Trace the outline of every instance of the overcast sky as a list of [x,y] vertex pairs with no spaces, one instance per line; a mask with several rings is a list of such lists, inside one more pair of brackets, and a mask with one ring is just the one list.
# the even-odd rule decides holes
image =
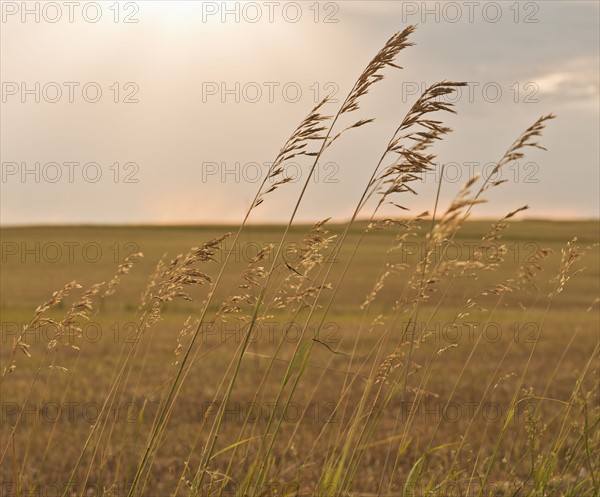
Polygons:
[[[532,151],[522,163],[514,164],[502,174],[509,182],[489,194],[489,203],[474,211],[480,217],[498,217],[524,204],[530,204],[529,217],[584,218],[599,217],[599,1],[483,2],[404,2],[396,1],[284,2],[75,2],[2,2],[1,45],[2,110],[1,115],[1,222],[5,225],[41,223],[234,223],[240,221],[259,185],[260,175],[316,101],[329,93],[342,101],[367,63],[393,33],[411,24],[419,24],[411,40],[417,44],[401,53],[398,62],[404,69],[387,71],[385,80],[372,88],[355,117],[376,118],[374,124],[348,133],[325,154],[299,211],[297,220],[308,221],[330,217],[341,221],[350,215],[367,179],[391,134],[424,86],[443,79],[470,82],[456,101],[457,116],[440,115],[455,131],[434,150],[448,175],[442,186],[442,198],[446,203],[474,171],[485,173],[486,165],[498,160],[513,140],[542,114],[556,113],[540,141],[549,151]],[[286,222],[293,206],[291,200],[306,177],[306,162],[289,168],[298,180],[273,193],[251,216],[254,222]],[[402,202],[416,213],[432,208],[438,178],[433,174],[414,186],[420,194]],[[325,109],[330,115],[338,110],[334,102]]]

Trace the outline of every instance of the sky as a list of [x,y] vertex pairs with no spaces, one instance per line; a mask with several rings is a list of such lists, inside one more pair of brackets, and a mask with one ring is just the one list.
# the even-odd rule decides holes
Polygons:
[[[447,204],[473,174],[487,175],[516,137],[543,114],[556,113],[539,141],[548,151],[533,150],[501,173],[508,182],[489,192],[488,202],[474,208],[473,217],[498,218],[527,203],[526,218],[598,218],[600,210],[599,1],[469,2],[340,1],[336,2],[202,2],[198,1],[72,2],[1,1],[0,50],[2,91],[0,127],[0,221],[2,225],[59,224],[240,223],[267,169],[292,132],[319,99],[331,94],[325,113],[334,114],[369,61],[394,33],[416,23],[412,46],[401,52],[396,62],[403,68],[386,70],[385,79],[373,86],[353,118],[375,118],[373,123],[343,135],[321,158],[295,218],[301,223],[327,218],[342,221],[350,217],[371,173],[392,133],[425,86],[444,79],[469,83],[454,100],[456,115],[437,115],[454,131],[434,148],[438,169],[412,185],[419,195],[407,195],[401,202],[415,214],[432,208],[440,179],[442,205]],[[296,198],[308,176],[309,162],[303,160],[286,166],[293,181],[269,195],[252,214],[250,222],[275,223],[288,221]]]

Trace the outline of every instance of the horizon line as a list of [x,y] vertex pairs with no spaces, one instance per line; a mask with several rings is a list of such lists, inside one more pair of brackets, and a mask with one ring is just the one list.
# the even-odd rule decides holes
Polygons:
[[[0,223],[0,229],[29,228],[55,228],[62,227],[66,228],[87,227],[113,227],[117,228],[138,227],[215,227],[224,226],[231,227],[240,226],[241,223],[231,222],[135,222],[128,223],[94,222],[57,223],[49,222],[47,223],[22,223],[8,224]],[[529,222],[596,222],[600,223],[600,216],[598,217],[575,217],[571,218],[555,217],[525,217],[512,219],[510,223]],[[247,222],[245,226],[285,226],[288,222]],[[498,222],[500,219],[493,217],[474,217],[466,220],[467,222],[471,221],[484,222]],[[323,220],[312,220],[295,223],[296,226],[307,226],[312,225]],[[328,223],[331,225],[346,225],[350,220],[343,220]],[[355,223],[364,223],[369,222],[369,219],[356,219]],[[415,220],[413,218],[405,217],[407,218],[393,218],[399,221]],[[383,221],[385,218],[374,220],[375,221]],[[423,220],[431,220],[428,218],[423,218]]]

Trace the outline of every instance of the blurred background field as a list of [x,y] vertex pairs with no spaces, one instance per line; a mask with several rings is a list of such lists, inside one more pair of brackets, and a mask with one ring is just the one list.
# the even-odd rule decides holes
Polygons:
[[[23,414],[16,437],[16,462],[28,460],[23,470],[24,482],[65,482],[109,389],[117,366],[127,348],[139,339],[139,353],[133,358],[129,381],[112,411],[110,437],[104,436],[96,447],[96,461],[87,482],[101,487],[126,486],[123,475],[131,474],[158,405],[168,379],[172,379],[178,335],[188,316],[196,320],[208,287],[203,285],[192,291],[193,302],[167,302],[157,324],[139,338],[137,324],[140,297],[159,258],[167,261],[233,229],[226,226],[34,227],[2,229],[2,369],[20,328],[29,321],[36,307],[73,279],[84,287],[111,279],[120,261],[135,251],[145,254],[83,327],[83,336],[72,338],[79,351],[67,346],[56,349],[55,363],[67,370],[43,368],[31,391],[30,386],[52,336],[52,326],[31,331],[26,338],[31,358],[17,352],[17,367],[3,383],[2,450],[10,449],[2,466],[2,481],[11,481],[13,470],[10,432],[21,410]],[[550,443],[561,422],[562,403],[569,402],[578,375],[588,366],[588,388],[598,381],[597,355],[600,275],[597,222],[522,221],[513,223],[494,244],[507,247],[502,264],[471,274],[449,274],[422,305],[415,336],[423,339],[414,356],[415,369],[408,385],[425,384],[427,390],[410,426],[411,443],[398,471],[408,472],[433,435],[436,442],[469,446],[474,460],[494,446],[520,374],[534,345],[536,349],[522,386],[554,400],[540,403],[540,448]],[[318,477],[320,467],[311,466],[312,457],[326,449],[331,440],[318,435],[326,424],[344,425],[344,413],[332,412],[347,380],[356,377],[357,392],[346,397],[350,407],[356,400],[375,357],[383,357],[396,347],[409,316],[394,307],[423,252],[423,237],[408,238],[403,249],[387,253],[402,226],[368,232],[328,314],[320,342],[315,345],[305,377],[294,398],[294,411],[287,412],[275,453],[283,472],[293,481],[299,467],[309,481]],[[244,326],[233,317],[204,331],[152,470],[151,489],[173,489],[187,464],[193,466],[204,440],[201,436],[191,460],[187,460],[202,422],[213,415],[210,407],[222,377],[243,336]],[[272,375],[281,375],[298,342],[300,328],[288,326],[289,313],[275,309],[263,320],[247,351],[221,436],[234,443],[247,417],[250,428],[259,431],[266,424],[277,383],[265,385],[256,407],[248,408],[275,352]],[[229,249],[233,256],[214,302],[233,293],[240,274],[262,246],[280,240],[283,226],[248,226],[235,248],[224,241],[213,262],[202,264],[202,271],[214,276]],[[542,247],[553,250],[528,291],[481,294],[498,284],[516,277],[520,268]],[[572,278],[547,310],[549,296],[559,271],[561,252],[574,235],[585,253],[574,269],[586,268]],[[468,221],[440,259],[466,259],[491,226],[491,221]],[[408,419],[410,402],[395,400],[387,406],[375,439],[386,441],[386,433],[397,432]],[[301,240],[311,226],[294,226],[288,239],[282,265],[275,270],[286,275],[296,264]],[[330,280],[336,281],[350,250],[365,225],[357,222],[336,261],[326,250],[325,264],[333,264]],[[386,458],[388,445],[370,447],[357,489],[370,489],[369,472]],[[524,417],[518,417],[499,449],[514,464],[514,442],[528,437]],[[388,277],[384,287],[366,310],[360,309],[382,269],[405,262]],[[457,309],[470,297],[479,303],[457,328]],[[566,459],[579,434],[572,432],[559,455]],[[451,417],[440,419],[444,401],[455,402]],[[49,314],[60,317],[74,298],[70,297]],[[490,404],[485,414],[473,410],[484,400]],[[240,453],[241,461],[253,452],[251,442]],[[325,226],[330,235],[340,234],[340,225]],[[451,457],[452,447],[437,462],[441,465]],[[308,326],[314,328],[320,316],[318,309]],[[383,314],[394,317],[386,323],[377,321]],[[66,402],[78,406],[67,416]],[[298,323],[306,319],[307,312],[299,311]],[[360,344],[352,340],[362,328]],[[497,472],[499,481],[505,482],[501,467]],[[468,367],[453,390],[465,363]],[[590,401],[598,408],[598,395]],[[58,421],[56,405],[63,411]],[[52,436],[52,450],[45,451]]]

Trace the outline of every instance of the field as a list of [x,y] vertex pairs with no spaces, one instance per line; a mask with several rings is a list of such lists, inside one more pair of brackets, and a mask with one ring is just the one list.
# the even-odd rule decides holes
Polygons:
[[[544,147],[543,131],[555,115],[542,115],[520,134],[489,172],[468,178],[450,201],[446,197],[448,182],[440,180],[427,212],[417,213],[411,201],[425,175],[445,168],[436,161],[435,145],[451,131],[439,118],[455,112],[453,95],[468,83],[443,80],[427,87],[401,118],[374,166],[351,215],[339,225],[324,219],[311,226],[301,225],[296,217],[315,172],[339,138],[373,122],[373,118],[355,117],[363,98],[396,62],[398,54],[410,45],[415,25],[393,35],[365,68],[344,100],[320,100],[293,132],[270,164],[239,226],[6,227],[1,229],[2,311],[0,484],[3,496],[252,497],[488,497],[600,497],[599,303],[600,265],[598,221],[523,221],[528,199],[517,197],[496,173]],[[258,226],[253,216],[255,209],[267,210],[275,189],[292,211],[287,225]],[[516,209],[489,221],[473,220],[491,188],[504,192]],[[300,194],[289,195],[286,165],[295,158],[301,165]],[[197,195],[198,209],[217,210],[205,202],[206,183]]]
[[[306,263],[307,238],[312,226],[294,226],[284,242],[283,261],[276,265],[250,340],[244,342],[263,275],[258,270],[240,277],[248,268],[271,266],[284,226],[249,226],[234,245],[229,238],[217,244],[210,261],[193,264],[214,281],[228,253],[230,258],[208,313],[212,322],[219,304],[232,295],[244,295],[211,325],[203,325],[183,373],[185,377],[140,481],[146,495],[186,495],[198,481],[197,470],[206,463],[205,476],[197,495],[233,493],[241,488],[255,461],[264,456],[262,491],[277,495],[341,494],[331,486],[339,467],[357,495],[465,495],[512,495],[519,487],[527,495],[592,495],[597,490],[599,441],[598,354],[599,239],[597,222],[514,221],[482,253],[478,250],[493,221],[468,221],[445,248],[426,249],[427,222],[367,231],[340,286],[336,286],[366,223],[355,223],[338,254],[323,239],[342,236],[343,225],[322,225],[313,263]],[[9,364],[14,342],[32,319],[37,306],[72,280],[82,285],[42,314],[53,322],[29,326],[14,357],[15,367],[2,381],[2,495],[8,495],[104,495],[127,495],[200,314],[211,284],[185,286],[192,300],[174,299],[161,305],[158,321],[144,328],[144,311],[155,303],[142,296],[150,280],[156,296],[161,277],[152,277],[156,266],[233,230],[230,226],[133,227],[35,227],[2,229],[2,371]],[[137,251],[144,254],[114,286],[114,292],[90,294],[89,307],[77,307],[84,315],[64,319],[92,284],[111,281],[121,261]],[[414,315],[414,276],[425,253],[439,274]],[[582,254],[569,268],[561,254],[575,235]],[[226,407],[219,409],[238,353],[246,345]],[[207,465],[204,456],[211,428],[222,412],[219,435]],[[319,285],[328,269],[333,288],[323,288],[317,308],[315,291],[302,291]],[[363,306],[382,273],[390,273],[368,304]],[[252,259],[270,243],[275,245],[258,263]],[[558,275],[571,276],[558,293]],[[461,266],[460,261],[483,261],[481,266]],[[419,233],[400,242],[398,237],[410,231]],[[325,481],[325,468],[335,476]]]

